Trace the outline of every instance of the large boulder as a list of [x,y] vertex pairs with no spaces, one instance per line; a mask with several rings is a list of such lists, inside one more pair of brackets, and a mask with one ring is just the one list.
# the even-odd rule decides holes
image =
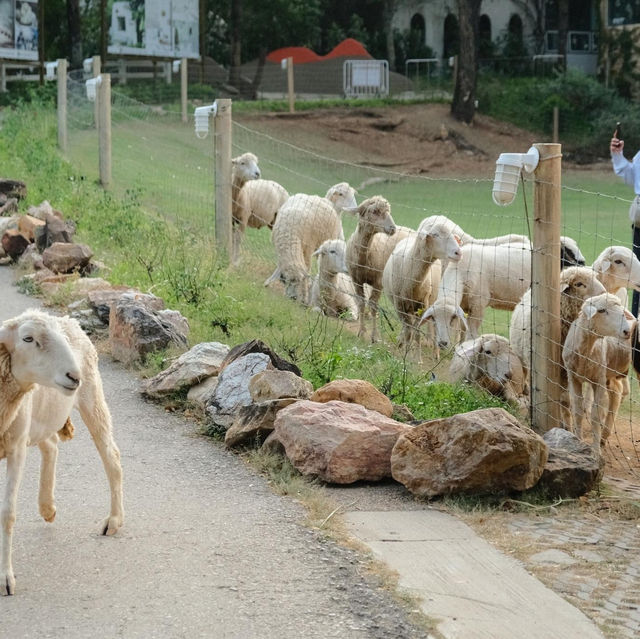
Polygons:
[[345,402],[359,404],[370,410],[374,410],[390,418],[393,413],[393,404],[385,395],[378,390],[368,381],[356,379],[340,379],[332,381],[316,390],[310,398],[313,401],[322,403],[335,400]]
[[8,228],[2,236],[1,241],[2,247],[5,253],[15,261],[21,256],[29,245],[29,239],[17,229],[12,228]]
[[279,411],[275,421],[273,439],[283,446],[287,456],[295,467],[303,474],[316,476],[329,483],[348,484],[361,480],[376,481],[391,476],[391,452],[399,436],[411,428],[374,411],[369,410],[358,404],[333,401],[323,403],[301,400]]
[[267,345],[260,340],[254,339],[254,340],[234,346],[230,351],[221,368],[223,369],[228,365],[237,359],[252,353],[262,353],[267,355],[270,359],[273,368],[280,370],[289,371],[301,377],[301,371],[296,365],[281,357],[276,353]]
[[93,309],[96,314],[105,324],[109,324],[109,318],[112,308],[125,293],[134,297],[138,303],[144,306],[147,310],[156,311],[162,311],[165,307],[164,301],[160,298],[154,295],[141,293],[140,291],[124,286],[108,286],[110,287],[88,292],[88,298],[89,306]]
[[138,361],[144,360],[147,354],[174,344],[181,348],[187,348],[188,321],[178,312],[169,310],[156,311],[150,310],[137,300],[135,295],[124,294],[112,308],[109,320],[109,339],[112,355],[117,360],[129,364]]
[[251,353],[228,364],[220,373],[218,377],[218,383],[206,407],[206,412],[213,424],[228,430],[236,418],[241,407],[254,403],[249,390],[249,383],[252,377],[272,366],[271,360],[268,355],[261,353]]
[[12,216],[18,213],[18,200],[15,198],[8,198],[4,197],[0,197],[0,216]]
[[205,410],[207,405],[212,399],[219,380],[217,376],[213,376],[204,380],[198,384],[190,388],[187,394],[187,400],[204,410]]
[[547,446],[541,437],[530,429],[522,425],[510,414],[502,408],[489,408],[426,422],[405,433],[398,439],[391,456],[392,476],[416,495],[427,497],[459,493],[476,494],[499,494],[525,490],[535,485],[541,477],[548,456]]
[[595,488],[602,478],[604,469],[604,458],[596,459],[591,446],[582,441],[572,433],[562,428],[553,428],[544,434],[543,438],[549,449],[549,456],[538,484],[550,497],[575,498],[585,494]]
[[23,199],[26,198],[27,192],[27,186],[23,181],[6,178],[0,178],[0,193],[5,195],[9,198]]
[[147,380],[143,383],[142,391],[147,397],[157,398],[198,384],[205,379],[218,374],[222,362],[230,350],[227,345],[216,342],[199,343],[181,355],[167,368],[154,377]]
[[56,242],[42,252],[44,266],[55,273],[61,273],[84,272],[90,261],[93,254],[88,245]]
[[75,225],[72,221],[64,220],[54,214],[49,214],[44,218],[45,224],[34,229],[35,242],[38,248],[41,252],[57,243],[71,243],[76,230]]
[[286,398],[308,399],[313,392],[313,387],[310,382],[289,371],[275,370],[266,370],[252,377],[249,384],[249,389],[252,399],[256,402],[261,402]]
[[18,226],[19,230],[28,238],[31,243],[35,242],[35,229],[45,226],[45,222],[27,214],[26,215],[20,216]]
[[225,435],[225,443],[228,447],[232,447],[249,444],[261,444],[274,429],[274,423],[278,413],[282,409],[296,401],[294,398],[286,398],[251,404],[240,408],[235,419]]

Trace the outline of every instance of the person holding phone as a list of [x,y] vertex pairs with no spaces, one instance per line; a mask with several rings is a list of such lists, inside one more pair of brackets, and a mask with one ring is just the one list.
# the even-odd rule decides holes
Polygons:
[[635,197],[629,209],[629,218],[633,225],[640,228],[640,151],[636,153],[631,161],[627,160],[623,155],[624,143],[622,136],[620,123],[617,123],[613,136],[610,143],[610,150],[613,168],[615,174],[623,178],[624,182],[634,189]]

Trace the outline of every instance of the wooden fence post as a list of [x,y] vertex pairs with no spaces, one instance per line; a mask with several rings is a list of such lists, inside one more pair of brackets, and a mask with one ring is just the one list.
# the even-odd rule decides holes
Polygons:
[[99,146],[99,168],[100,182],[104,189],[110,187],[112,177],[111,172],[111,105],[111,78],[110,74],[101,74],[101,82],[97,92],[97,101],[99,117],[98,122]]
[[232,199],[231,156],[232,148],[231,144],[232,126],[232,99],[217,99],[217,114],[214,121],[215,125],[214,143],[215,149],[215,231],[217,248],[223,259],[230,260],[232,255]]
[[58,147],[64,153],[67,149],[68,136],[67,127],[67,72],[68,64],[66,59],[57,59],[57,112],[58,134]]
[[4,64],[5,63],[0,62],[0,93],[6,93],[7,91],[6,72],[6,68]]
[[561,427],[560,409],[561,387],[560,382],[561,360],[561,343],[560,296],[559,284],[560,279],[561,185],[561,144],[534,144],[540,154],[540,160],[535,173],[534,202],[534,227],[532,269],[532,311],[531,320],[532,332],[531,373],[531,416],[533,429],[542,434],[554,427]]
[[294,113],[295,109],[294,81],[294,70],[293,57],[287,57],[287,83],[288,91],[289,113]]
[[554,105],[553,110],[553,136],[552,140],[554,144],[559,142],[559,107]]
[[180,63],[181,85],[181,118],[183,123],[188,122],[187,107],[188,85],[188,62],[187,58],[182,58]]

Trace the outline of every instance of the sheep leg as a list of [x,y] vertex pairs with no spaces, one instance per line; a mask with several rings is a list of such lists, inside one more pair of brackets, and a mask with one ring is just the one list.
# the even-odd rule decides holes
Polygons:
[[245,226],[238,223],[234,221],[232,229],[232,263],[235,267],[239,264],[240,260],[240,249],[245,230]]
[[582,382],[570,373],[569,375],[568,384],[571,411],[573,418],[574,434],[580,439],[582,439],[582,430],[583,412],[584,408],[583,403],[582,386]]
[[41,463],[39,487],[39,511],[44,520],[50,523],[54,521],[56,514],[55,498],[54,494],[55,486],[55,477],[56,465],[58,454],[58,436],[55,435],[43,441],[38,445],[41,455]]
[[359,337],[363,337],[366,333],[365,314],[365,303],[366,301],[364,291],[364,285],[360,283],[354,281],[355,295],[355,299],[358,311],[358,315],[360,324],[358,334]]
[[601,437],[600,445],[604,447],[615,425],[615,420],[621,404],[623,395],[623,385],[620,379],[612,379],[607,383],[608,401],[608,408],[603,431]]
[[113,438],[112,431],[112,422],[110,412],[104,398],[99,373],[96,372],[96,378],[84,381],[79,394],[78,410],[91,435],[102,461],[109,482],[111,499],[110,506],[110,516],[103,521],[100,529],[103,535],[114,535],[122,525],[124,520],[122,481],[122,470],[120,462],[120,452]]
[[371,312],[372,324],[371,342],[375,343],[379,341],[377,315],[378,317],[378,304],[380,296],[382,291],[378,289],[372,287],[370,296],[369,301],[369,307]]
[[606,386],[606,382],[602,383],[597,383],[594,389],[594,400],[591,412],[592,440],[592,447],[597,459],[600,455],[601,443],[601,435],[603,430],[603,426],[608,410],[608,392]]
[[0,513],[0,523],[3,531],[2,556],[0,568],[0,595],[13,595],[15,591],[15,577],[12,566],[12,544],[13,530],[16,520],[17,496],[23,473],[26,456],[26,441],[22,440],[12,451],[7,452],[7,479],[2,509]]

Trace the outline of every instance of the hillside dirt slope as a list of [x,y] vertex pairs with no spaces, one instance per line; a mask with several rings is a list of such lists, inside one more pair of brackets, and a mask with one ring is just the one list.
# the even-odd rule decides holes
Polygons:
[[[472,125],[466,125],[451,117],[449,104],[414,104],[372,108],[336,108],[286,113],[236,114],[234,118],[248,126],[253,126],[291,143],[334,157],[339,153],[342,159],[371,166],[383,167],[408,173],[438,176],[493,176],[496,160],[501,152],[524,152],[534,143],[552,141],[510,124],[477,113]],[[581,169],[599,168],[592,165]],[[566,162],[566,168],[576,168]]]

